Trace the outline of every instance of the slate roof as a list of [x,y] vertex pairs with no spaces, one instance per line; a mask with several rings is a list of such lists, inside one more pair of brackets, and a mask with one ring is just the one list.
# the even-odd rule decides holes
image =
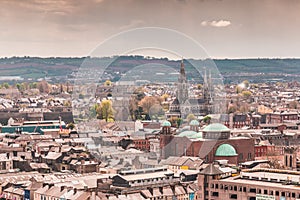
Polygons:
[[200,171],[200,174],[209,175],[217,175],[224,174],[224,172],[223,172],[217,167],[213,164],[209,164],[207,167]]

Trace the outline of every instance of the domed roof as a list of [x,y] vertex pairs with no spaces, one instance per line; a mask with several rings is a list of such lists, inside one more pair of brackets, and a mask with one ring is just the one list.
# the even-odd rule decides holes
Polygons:
[[193,139],[202,138],[202,134],[201,132],[189,131],[184,131],[182,132],[177,136],[182,137],[186,137],[190,139]]
[[203,129],[203,132],[228,132],[231,130],[224,125],[219,123],[214,123],[212,124],[211,124],[207,126]]
[[237,154],[235,149],[232,145],[228,144],[224,144],[220,145],[217,149],[215,153],[215,156],[236,156]]
[[199,126],[199,124],[198,120],[192,120],[189,125],[192,126]]
[[170,122],[166,120],[166,122],[165,120],[162,124],[163,127],[167,127],[165,126],[170,127],[171,127],[171,123]]

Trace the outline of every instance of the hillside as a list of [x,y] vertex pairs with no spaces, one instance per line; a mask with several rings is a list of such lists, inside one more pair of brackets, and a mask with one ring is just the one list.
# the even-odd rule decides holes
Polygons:
[[[300,59],[216,59],[214,61],[223,77],[225,82],[237,82],[241,80],[247,79],[253,82],[278,81],[291,81],[293,80],[300,81]],[[48,58],[26,57],[13,57],[11,58],[4,58],[0,59],[0,76],[4,81],[6,76],[18,76],[25,80],[35,80],[46,77],[53,81],[64,81],[71,77],[77,71],[84,61],[88,61],[96,66],[101,66],[107,58]],[[165,58],[145,58],[141,56],[120,56],[105,70],[109,74],[117,80],[118,78],[115,72],[125,73],[129,70],[136,66],[154,63],[168,66],[178,70],[181,61],[172,61]],[[200,74],[194,73],[193,68],[188,62],[185,62],[187,74],[190,79],[196,78]],[[205,65],[205,61],[196,61],[201,65]]]

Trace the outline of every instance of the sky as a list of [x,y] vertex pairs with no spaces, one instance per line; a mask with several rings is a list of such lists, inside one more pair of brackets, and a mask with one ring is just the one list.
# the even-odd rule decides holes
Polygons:
[[[22,56],[59,57],[74,57],[88,56],[103,42],[112,36],[135,28],[150,27],[160,27],[174,30],[186,35],[199,43],[211,58],[300,58],[300,1],[296,0],[150,0],[27,0],[0,0],[0,57]],[[188,48],[179,41],[172,41],[181,45]],[[118,43],[114,47],[118,49]]]

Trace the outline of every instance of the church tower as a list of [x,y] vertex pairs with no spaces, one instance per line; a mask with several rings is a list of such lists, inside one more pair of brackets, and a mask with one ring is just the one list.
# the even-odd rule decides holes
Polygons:
[[203,89],[203,97],[205,101],[207,104],[211,104],[213,102],[212,91],[212,79],[210,71],[209,73],[209,77],[207,77],[206,70],[205,68],[204,73],[204,75],[203,80],[204,78]]
[[177,92],[177,98],[180,104],[183,104],[188,98],[188,87],[186,75],[184,65],[183,60],[182,58],[180,70],[180,74],[178,79]]

